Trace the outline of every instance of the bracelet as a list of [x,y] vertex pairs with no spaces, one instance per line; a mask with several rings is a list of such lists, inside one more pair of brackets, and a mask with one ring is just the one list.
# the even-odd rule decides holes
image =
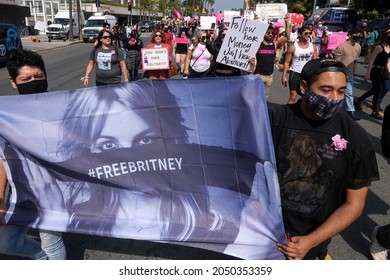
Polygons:
[[84,79],[89,79],[89,77],[84,77]]

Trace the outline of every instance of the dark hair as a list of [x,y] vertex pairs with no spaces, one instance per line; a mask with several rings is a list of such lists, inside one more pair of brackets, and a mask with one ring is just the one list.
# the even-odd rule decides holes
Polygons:
[[139,36],[138,31],[135,29],[133,29],[130,34],[130,38],[138,38]]
[[110,27],[111,26],[110,23],[106,22],[103,23],[103,28]]
[[[329,72],[338,72],[342,73],[347,77],[347,72],[346,68],[343,63],[334,59],[324,57],[322,58],[312,59],[306,63],[302,70],[301,75],[301,82],[302,80],[306,81],[307,85],[310,87],[314,82],[318,81],[319,77],[322,73]],[[299,84],[296,90],[299,95],[302,95]]]
[[41,56],[37,53],[30,50],[22,49],[18,51],[17,51],[15,55],[10,58],[7,64],[7,69],[12,80],[15,81],[17,76],[18,76],[20,68],[24,66],[30,66],[40,68],[44,73],[47,78],[47,76],[44,62]]
[[110,34],[111,40],[111,46],[113,43],[112,41],[114,37],[113,35],[110,31],[103,29],[98,33],[98,36],[96,40],[97,40],[97,45],[96,43],[95,49],[96,49],[102,46],[102,42],[100,41],[102,38],[104,33],[106,32]]
[[311,31],[307,25],[305,25],[301,27],[298,29],[298,34],[302,34],[304,31],[309,30]]

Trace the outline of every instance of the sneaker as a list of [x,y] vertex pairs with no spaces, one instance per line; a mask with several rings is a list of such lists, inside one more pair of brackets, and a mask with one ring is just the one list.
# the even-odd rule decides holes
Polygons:
[[383,120],[383,117],[378,113],[380,112],[373,112],[370,114],[370,118],[371,117],[378,120]]
[[361,111],[363,108],[361,106],[361,102],[359,102],[356,100],[354,100],[354,104],[355,110],[357,110]]
[[370,252],[374,260],[389,260],[390,258],[390,251],[379,244],[377,238],[377,232],[379,228],[379,226],[376,226],[374,229],[373,234],[371,239]]

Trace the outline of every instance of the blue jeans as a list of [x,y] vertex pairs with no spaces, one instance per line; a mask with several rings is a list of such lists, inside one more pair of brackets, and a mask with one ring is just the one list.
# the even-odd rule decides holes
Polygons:
[[40,237],[41,241],[41,246],[47,255],[49,260],[66,260],[66,250],[62,237],[62,233],[60,232],[56,232],[43,230],[39,230]]
[[[63,241],[61,232],[55,232],[44,230],[39,231],[41,242],[38,242],[27,235],[29,228],[25,226],[10,225],[0,226],[0,253],[8,255],[20,256],[38,260],[66,260],[66,249]],[[11,194],[7,191],[7,204]]]
[[41,243],[35,240],[27,235],[29,228],[24,226],[10,225],[0,227],[0,254],[19,256],[37,260],[62,260],[66,259],[66,251],[62,237],[62,233],[40,230],[39,234],[40,234]]
[[344,100],[343,107],[347,111],[355,111],[354,105],[353,103],[354,99],[353,94],[353,83],[354,79],[352,78],[348,78],[347,81],[345,92],[345,96]]
[[37,260],[44,260],[48,258],[48,257],[41,247],[41,244],[33,239],[27,235],[28,227],[12,225],[5,226],[0,226],[0,253],[8,255],[15,255],[29,258]]

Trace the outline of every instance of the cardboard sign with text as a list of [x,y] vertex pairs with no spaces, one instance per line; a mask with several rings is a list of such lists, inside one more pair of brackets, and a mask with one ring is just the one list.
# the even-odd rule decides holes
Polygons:
[[170,68],[169,57],[169,55],[168,57],[169,52],[167,48],[143,48],[142,50],[141,48],[142,62],[142,69],[145,70],[157,70],[168,69]]
[[268,27],[268,23],[259,22],[249,19],[238,17],[232,19],[232,21],[229,26],[227,33],[217,57],[217,62],[243,70],[248,71],[250,67],[248,60],[256,55],[262,41],[265,33]]
[[214,22],[214,26],[216,24],[216,20],[217,20],[215,16],[200,16],[201,29],[204,30],[211,29]]

